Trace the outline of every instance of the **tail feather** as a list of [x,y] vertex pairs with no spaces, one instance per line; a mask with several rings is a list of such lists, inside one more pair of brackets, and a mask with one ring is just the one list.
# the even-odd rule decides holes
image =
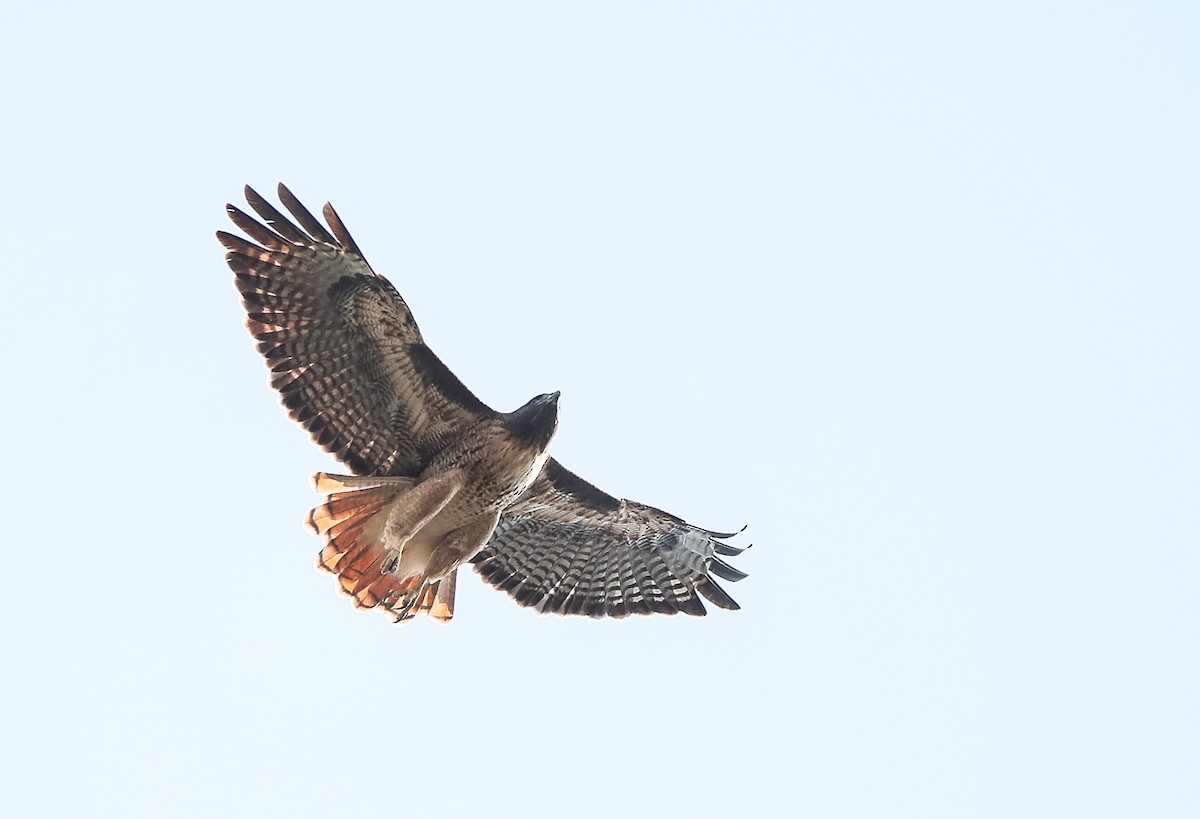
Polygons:
[[452,619],[454,612],[457,569],[453,569],[451,573],[436,584],[436,595],[429,608],[429,614],[431,618],[440,623],[446,624]]
[[[426,584],[422,575],[387,573],[381,569],[387,551],[382,538],[384,525],[397,497],[417,483],[411,478],[347,476],[318,473],[313,476],[314,487],[327,495],[325,502],[311,511],[305,521],[310,530],[325,537],[327,543],[317,558],[317,569],[336,575],[339,589],[360,609],[380,608],[394,616],[397,624],[402,625],[424,612],[439,622],[448,622],[454,614],[455,574]],[[413,594],[420,594],[419,600],[410,603]]]
[[338,571],[340,585],[345,592],[352,595],[363,585],[383,575],[380,565],[385,553],[376,543],[360,541],[356,543],[341,561]]
[[344,519],[330,526],[324,534],[328,541],[348,542],[352,538],[358,537],[369,522],[371,517],[380,510],[364,510],[364,514]]
[[354,545],[363,534],[364,521],[356,520],[334,536],[327,535],[327,545],[318,556],[317,568],[333,574],[338,574],[343,564]]
[[440,581],[427,584],[421,598],[413,607],[414,612],[421,613],[429,611],[433,604],[438,588],[440,585]]
[[314,490],[322,494],[331,494],[352,489],[364,489],[385,486],[401,487],[415,484],[415,479],[407,478],[380,476],[349,476],[318,472],[313,474],[312,481]]
[[340,547],[332,543],[328,543],[318,555],[317,566],[318,570],[336,574],[338,564],[346,552],[340,550]]
[[362,490],[342,492],[328,495],[325,503],[311,510],[305,521],[308,528],[315,534],[324,534],[337,525],[351,519],[355,520],[374,515],[398,493],[393,487],[381,486]]

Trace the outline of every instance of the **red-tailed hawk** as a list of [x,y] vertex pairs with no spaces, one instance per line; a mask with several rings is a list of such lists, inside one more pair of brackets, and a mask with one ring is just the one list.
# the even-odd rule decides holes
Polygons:
[[481,402],[426,345],[405,301],[388,281],[374,273],[331,205],[324,205],[325,227],[281,184],[277,193],[299,227],[247,186],[245,198],[266,225],[228,204],[228,215],[255,243],[219,230],[247,314],[246,323],[271,371],[270,381],[291,416],[310,432],[314,441],[346,464],[354,476],[315,474],[315,487],[328,498],[307,517],[308,526],[327,540],[317,566],[337,576],[340,588],[361,608],[381,608],[400,623],[422,612],[444,622],[453,616],[457,566],[469,560],[486,580],[521,604],[548,613],[619,617],[653,613],[705,615],[700,596],[725,609],[739,608],[712,576],[735,582],[747,575],[719,559],[744,551],[722,542],[733,535],[701,529],[658,509],[608,495],[547,456],[557,426],[558,392],[537,397],[513,412],[500,413]]

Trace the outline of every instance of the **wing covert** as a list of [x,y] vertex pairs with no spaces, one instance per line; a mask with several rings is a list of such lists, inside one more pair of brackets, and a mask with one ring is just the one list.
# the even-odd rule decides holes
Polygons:
[[550,459],[531,488],[504,512],[488,545],[474,558],[475,568],[488,582],[509,594],[519,604],[546,613],[620,617],[653,613],[705,615],[701,597],[726,610],[740,607],[716,582],[713,575],[733,582],[748,576],[718,558],[744,551],[722,542],[733,534],[717,533],[695,527],[672,515],[635,501],[616,499]]
[[438,449],[465,427],[493,414],[427,347],[405,301],[387,280],[373,272],[334,209],[328,203],[323,210],[328,229],[281,183],[278,192],[281,201],[300,226],[293,223],[247,185],[245,198],[265,224],[229,204],[228,215],[254,242],[223,231],[217,233],[242,298],[247,325],[271,371],[270,383],[279,393],[289,415],[309,430],[314,441],[359,474],[414,476],[420,472]]

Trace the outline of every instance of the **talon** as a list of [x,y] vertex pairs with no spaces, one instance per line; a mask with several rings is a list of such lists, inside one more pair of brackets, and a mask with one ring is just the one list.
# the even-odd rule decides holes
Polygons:
[[399,566],[403,554],[404,542],[399,545],[388,550],[380,564],[380,572],[383,574],[391,574],[396,572]]
[[397,616],[398,621],[412,616],[412,610],[422,597],[426,584],[421,583],[414,587],[410,587],[406,589],[393,591],[384,599],[393,601],[389,607]]

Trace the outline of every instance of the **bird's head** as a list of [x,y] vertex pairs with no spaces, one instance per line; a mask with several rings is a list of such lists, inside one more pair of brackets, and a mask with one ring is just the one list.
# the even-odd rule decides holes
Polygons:
[[506,415],[506,423],[509,430],[517,439],[541,452],[547,448],[557,429],[558,421],[558,401],[561,394],[557,391],[535,397],[518,409]]

